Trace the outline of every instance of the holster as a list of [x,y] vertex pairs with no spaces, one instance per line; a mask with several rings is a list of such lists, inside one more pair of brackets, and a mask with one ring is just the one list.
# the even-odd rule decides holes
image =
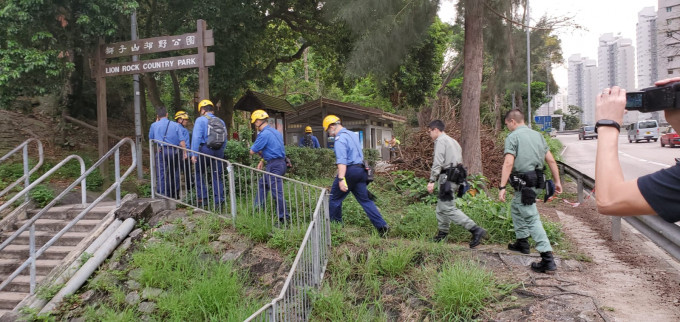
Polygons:
[[[531,205],[535,203],[537,194],[533,188],[539,184],[539,178],[537,171],[531,171],[519,174],[511,174],[510,181],[511,186],[517,191],[521,193],[521,201],[523,205]],[[543,178],[542,174],[540,178]],[[543,180],[543,185],[545,185]]]
[[440,182],[439,188],[438,199],[442,201],[449,201],[453,200],[453,194],[452,185],[445,174],[441,174],[440,177],[439,184]]

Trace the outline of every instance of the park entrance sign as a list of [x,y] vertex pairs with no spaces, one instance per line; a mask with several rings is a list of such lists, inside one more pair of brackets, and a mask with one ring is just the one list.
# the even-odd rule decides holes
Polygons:
[[[119,76],[191,68],[198,68],[199,90],[199,99],[209,99],[208,71],[207,67],[215,65],[215,54],[207,51],[207,47],[214,45],[213,30],[206,30],[206,24],[204,20],[197,20],[197,32],[171,36],[165,36],[105,44],[101,38],[97,51],[96,63],[93,73],[96,80],[98,132],[98,149],[100,157],[108,152],[108,135],[106,93],[106,77]],[[194,49],[198,49],[196,54],[144,60],[137,60],[135,56],[180,50]],[[134,56],[132,62],[123,62],[107,63],[107,59]],[[102,163],[101,173],[104,177],[107,173],[106,163]],[[138,147],[142,147],[139,136],[136,143]],[[141,165],[141,159],[138,157],[138,165]]]

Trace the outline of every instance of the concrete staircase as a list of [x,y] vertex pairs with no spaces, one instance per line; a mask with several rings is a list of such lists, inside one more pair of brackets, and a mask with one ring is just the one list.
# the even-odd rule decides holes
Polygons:
[[[65,257],[86,237],[94,230],[109,212],[115,208],[115,202],[100,202],[98,206],[93,209],[40,256],[36,262],[36,271],[37,291],[41,281],[56,267],[61,264]],[[66,205],[51,208],[35,222],[36,251],[54,236],[82,211],[83,207],[79,205]],[[18,236],[13,242],[0,252],[0,282],[4,281],[15,270],[29,257],[29,230],[27,229]],[[30,272],[28,266],[6,287],[0,291],[0,318],[5,312],[13,310],[16,305],[29,295],[30,289]],[[14,229],[0,234],[0,241],[4,241],[24,224],[26,220],[15,222]],[[32,210],[27,213],[29,218],[38,213],[39,210]]]

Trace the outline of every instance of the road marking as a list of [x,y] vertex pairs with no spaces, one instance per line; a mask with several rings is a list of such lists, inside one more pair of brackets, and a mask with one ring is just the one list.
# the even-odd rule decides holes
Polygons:
[[655,165],[660,166],[666,168],[670,167],[670,165],[662,163],[651,161],[644,159],[638,158],[623,152],[619,151],[619,155],[620,153],[621,155],[638,161]]
[[563,155],[566,150],[567,150],[568,146],[565,146],[561,152],[560,155]]

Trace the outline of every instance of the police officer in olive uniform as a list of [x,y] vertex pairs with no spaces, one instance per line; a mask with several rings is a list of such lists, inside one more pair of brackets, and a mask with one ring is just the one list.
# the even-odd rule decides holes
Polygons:
[[530,253],[528,237],[532,237],[541,256],[541,261],[532,263],[531,267],[534,271],[544,273],[553,273],[556,268],[550,243],[548,239],[535,204],[536,200],[536,190],[545,187],[543,174],[544,160],[547,162],[553,175],[556,193],[561,193],[562,189],[556,162],[548,147],[543,135],[527,127],[524,122],[524,115],[520,110],[515,109],[508,112],[505,117],[505,124],[511,132],[505,140],[505,155],[499,192],[499,199],[505,202],[506,186],[509,182],[515,190],[511,207],[511,213],[517,241],[508,245],[508,249],[526,254]]
[[350,191],[364,210],[381,237],[385,237],[389,230],[389,227],[385,221],[374,203],[369,197],[369,193],[367,189],[367,180],[368,176],[365,168],[363,165],[363,153],[359,139],[357,134],[348,130],[342,126],[339,118],[334,115],[329,115],[324,118],[323,123],[324,130],[332,137],[334,137],[334,150],[336,157],[336,162],[338,173],[332,185],[329,206],[330,212],[329,217],[332,222],[342,222],[342,203]]
[[440,188],[436,210],[436,215],[438,223],[438,233],[433,239],[436,243],[445,239],[448,234],[450,223],[452,222],[461,226],[471,232],[472,236],[469,246],[473,248],[480,244],[482,238],[486,237],[487,233],[482,227],[480,227],[464,213],[459,209],[455,205],[454,195],[458,189],[463,189],[446,175],[446,170],[453,169],[462,162],[462,150],[458,142],[449,136],[444,132],[445,126],[441,120],[434,120],[429,124],[428,129],[430,136],[434,141],[435,146],[434,151],[433,163],[427,189],[429,193],[433,193],[436,182],[439,184]]

